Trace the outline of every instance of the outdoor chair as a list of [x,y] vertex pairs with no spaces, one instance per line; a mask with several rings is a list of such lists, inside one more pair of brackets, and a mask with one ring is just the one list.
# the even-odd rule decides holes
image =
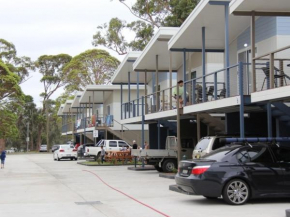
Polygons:
[[218,95],[217,96],[218,99],[225,98],[226,96],[226,89],[224,88],[220,90],[218,91],[220,91]]
[[214,87],[215,86],[209,86],[209,88],[206,94],[207,98],[208,101],[208,97],[211,96],[211,101],[213,99]]
[[196,97],[196,102],[199,103],[203,101],[202,92],[202,86],[199,85],[195,88],[197,89],[196,94],[197,92]]
[[[282,71],[275,67],[274,68],[275,72],[274,77],[274,84],[276,88],[278,86],[277,83],[276,79],[283,79],[286,85],[287,85],[286,77],[287,78],[289,79],[289,76],[288,76]],[[265,76],[262,86],[261,90],[263,90],[266,80],[270,79],[269,78],[270,70],[269,72],[269,67],[263,67],[261,68],[265,75]],[[280,74],[277,74],[277,72],[280,72]]]

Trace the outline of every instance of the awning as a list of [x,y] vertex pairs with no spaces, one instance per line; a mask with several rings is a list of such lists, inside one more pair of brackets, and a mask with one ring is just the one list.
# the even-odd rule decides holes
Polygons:
[[[183,24],[180,28],[176,35],[172,37],[168,44],[169,49],[179,49],[183,48],[194,49],[202,49],[202,27],[205,27],[205,45],[206,49],[225,49],[225,6],[210,5],[209,2],[214,0],[202,0],[196,7]],[[237,17],[233,15],[229,15],[229,41],[230,43],[236,39],[250,24],[250,17]]]
[[[178,32],[179,28],[169,27],[161,27],[158,31],[153,37],[133,65],[133,69],[136,71],[143,72],[145,71],[154,72],[156,71],[156,57],[158,54],[158,70],[168,72],[170,65],[170,55],[168,49],[168,41]],[[182,55],[177,53],[172,53],[172,70],[176,71],[179,69],[181,60],[182,60]]]

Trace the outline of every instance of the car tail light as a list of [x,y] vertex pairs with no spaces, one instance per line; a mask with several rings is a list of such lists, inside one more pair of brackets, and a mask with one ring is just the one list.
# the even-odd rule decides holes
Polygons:
[[73,152],[76,152],[77,150],[78,149],[73,149]]
[[197,166],[193,168],[191,174],[195,175],[199,175],[202,174],[210,168],[210,165],[206,166]]
[[64,150],[62,149],[60,149],[59,152],[64,152]]

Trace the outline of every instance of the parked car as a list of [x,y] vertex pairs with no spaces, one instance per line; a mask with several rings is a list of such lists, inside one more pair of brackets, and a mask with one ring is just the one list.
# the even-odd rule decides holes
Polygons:
[[227,203],[234,205],[240,205],[245,203],[251,198],[280,197],[290,197],[290,146],[259,144],[245,145],[233,144],[235,145],[225,146],[210,153],[199,159],[186,160],[180,162],[178,172],[175,179],[179,189],[197,195],[202,195],[209,199],[216,198],[222,196]]
[[7,154],[14,153],[16,151],[13,149],[7,149],[6,152]]
[[47,152],[48,151],[47,146],[46,144],[42,144],[40,147],[39,152]]
[[128,149],[131,148],[132,148],[128,143],[122,140],[100,140],[95,146],[89,147],[87,146],[85,149],[85,156],[92,156],[96,161],[100,156],[101,150],[101,146],[103,146],[104,150],[107,151],[119,151],[123,149],[124,147]]
[[74,151],[74,147],[73,145],[65,144],[61,144],[63,145],[58,145],[57,149],[53,152],[53,159],[56,160],[60,161],[60,160],[64,159],[77,160],[77,151]]
[[53,152],[57,149],[59,145],[53,145],[51,151]]

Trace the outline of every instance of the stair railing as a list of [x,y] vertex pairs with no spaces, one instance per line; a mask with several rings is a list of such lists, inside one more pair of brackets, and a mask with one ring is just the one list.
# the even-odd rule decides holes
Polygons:
[[[115,122],[121,126],[122,130],[121,129],[121,134],[123,138],[122,139],[124,138],[123,133],[124,129],[128,131],[132,131],[130,129],[126,127],[122,124],[116,120],[114,119],[113,118],[113,122]],[[133,134],[138,138],[135,140],[139,141],[140,139],[140,137],[137,133],[131,132]]]

